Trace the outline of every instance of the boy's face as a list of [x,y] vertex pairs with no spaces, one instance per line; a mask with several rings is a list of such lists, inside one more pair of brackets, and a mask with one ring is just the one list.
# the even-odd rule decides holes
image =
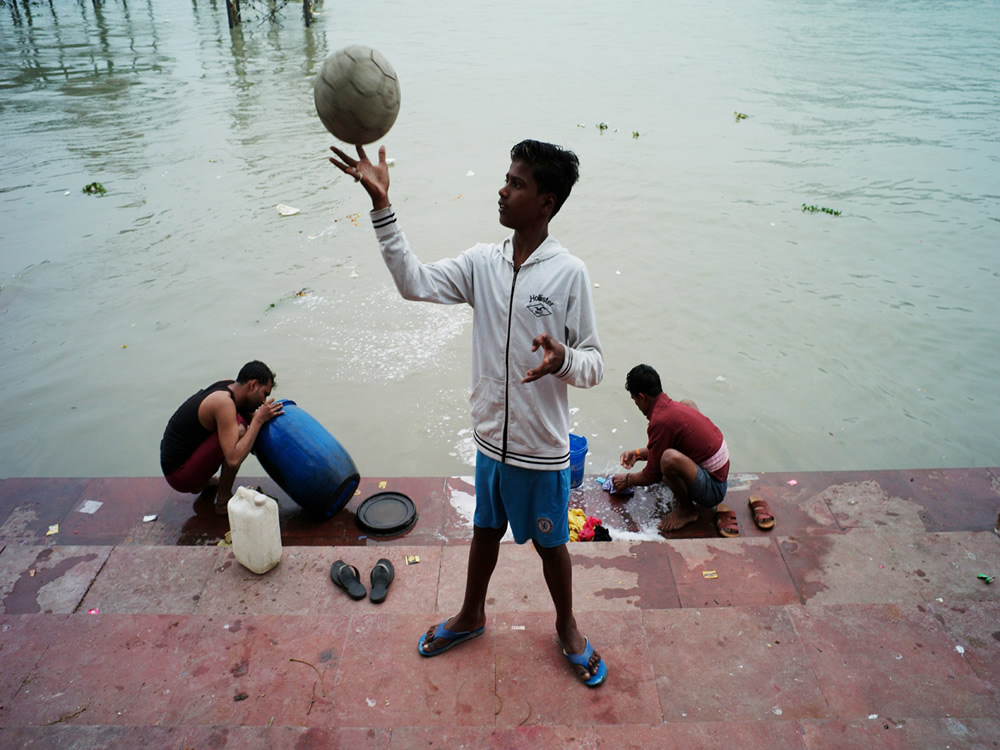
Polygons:
[[539,193],[530,165],[522,161],[513,161],[507,173],[504,185],[499,191],[499,222],[505,227],[516,230],[524,229],[539,222],[546,222],[551,215],[551,211],[555,198],[552,193]]

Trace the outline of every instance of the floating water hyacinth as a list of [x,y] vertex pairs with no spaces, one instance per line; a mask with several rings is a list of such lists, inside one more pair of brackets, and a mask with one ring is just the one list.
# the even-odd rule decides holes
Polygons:
[[832,209],[827,207],[821,207],[814,205],[808,205],[804,203],[802,205],[802,211],[812,213],[822,212],[834,216],[840,216],[842,212],[839,210]]
[[82,190],[85,194],[103,196],[105,195],[107,191],[101,183],[97,182],[93,182],[83,187]]

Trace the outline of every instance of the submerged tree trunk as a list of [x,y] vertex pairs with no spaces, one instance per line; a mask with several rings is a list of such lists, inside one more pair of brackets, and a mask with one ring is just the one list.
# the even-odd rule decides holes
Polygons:
[[229,27],[232,28],[241,24],[239,0],[226,0],[226,4]]

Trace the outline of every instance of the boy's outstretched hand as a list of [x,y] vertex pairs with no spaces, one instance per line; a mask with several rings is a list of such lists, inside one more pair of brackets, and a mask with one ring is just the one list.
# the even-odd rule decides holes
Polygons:
[[544,356],[542,362],[538,367],[528,370],[522,384],[534,381],[544,376],[558,371],[563,365],[565,353],[564,345],[547,334],[543,333],[535,337],[532,342],[532,353],[540,348],[544,348]]
[[363,146],[356,145],[358,158],[354,159],[335,146],[330,147],[340,160],[330,157],[330,162],[347,175],[354,178],[355,182],[360,182],[372,199],[373,206],[375,210],[389,206],[388,191],[390,181],[384,146],[379,147],[379,160],[377,165],[371,163],[365,153]]

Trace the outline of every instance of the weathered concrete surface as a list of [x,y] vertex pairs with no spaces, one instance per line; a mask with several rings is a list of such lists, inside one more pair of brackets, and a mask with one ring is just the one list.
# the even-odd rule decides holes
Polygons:
[[[262,577],[245,570],[219,542],[227,526],[204,501],[172,493],[160,479],[7,479],[0,482],[0,744],[12,748],[212,747],[251,748],[573,747],[584,746],[700,748],[734,743],[747,748],[1000,747],[1000,538],[992,531],[1000,504],[996,470],[740,475],[726,500],[739,516],[740,538],[719,538],[709,515],[665,540],[634,536],[650,524],[655,501],[612,501],[591,482],[574,493],[574,506],[599,513],[617,542],[572,544],[576,619],[609,665],[608,684],[591,691],[574,681],[554,635],[552,607],[533,548],[504,543],[489,595],[486,635],[431,660],[415,653],[420,633],[461,606],[470,533],[466,516],[472,489],[464,478],[366,478],[351,506],[325,525],[308,520],[269,480],[252,480],[280,498],[284,549],[281,564]],[[373,539],[355,525],[353,510],[363,498],[384,488],[407,493],[418,505],[419,524],[397,539]],[[397,575],[383,604],[351,600],[329,581],[329,566],[338,558],[358,567],[364,581],[380,556],[392,561]],[[769,500],[778,522],[770,533],[754,528],[746,502],[751,493]],[[977,574],[999,577],[988,585]]]

